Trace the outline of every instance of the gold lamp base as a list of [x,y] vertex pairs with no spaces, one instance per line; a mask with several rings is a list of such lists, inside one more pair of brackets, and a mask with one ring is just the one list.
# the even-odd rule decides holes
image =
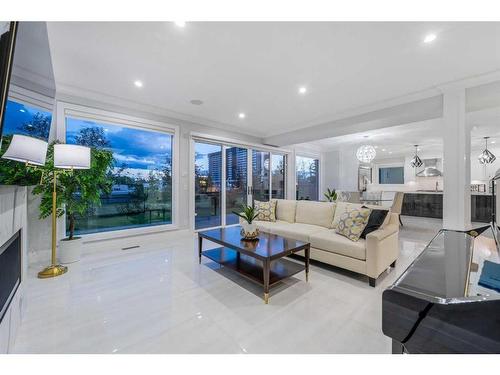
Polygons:
[[43,270],[38,273],[38,278],[50,278],[59,276],[67,272],[68,268],[66,266],[58,265],[52,265],[47,267]]

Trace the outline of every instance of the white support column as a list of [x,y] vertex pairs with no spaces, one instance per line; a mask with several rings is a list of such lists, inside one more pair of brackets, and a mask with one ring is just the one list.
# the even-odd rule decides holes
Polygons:
[[465,114],[465,108],[466,100],[465,89],[461,88],[445,91],[443,97],[443,177],[444,185],[443,208],[443,228],[450,229],[462,230],[470,228],[471,222],[470,166],[470,131],[466,123]]

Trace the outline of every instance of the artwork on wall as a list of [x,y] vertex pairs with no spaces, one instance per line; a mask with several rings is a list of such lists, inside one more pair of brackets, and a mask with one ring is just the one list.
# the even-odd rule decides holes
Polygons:
[[358,190],[361,191],[366,191],[367,187],[367,185],[372,183],[372,168],[368,166],[359,166],[358,169]]

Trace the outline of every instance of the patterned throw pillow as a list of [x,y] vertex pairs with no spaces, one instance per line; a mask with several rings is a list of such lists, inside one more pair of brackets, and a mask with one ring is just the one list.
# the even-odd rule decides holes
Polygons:
[[264,202],[258,201],[254,201],[254,205],[258,213],[257,220],[264,221],[275,222],[276,220],[276,200],[270,200],[272,201]]
[[367,208],[349,208],[342,214],[339,221],[337,226],[336,233],[344,236],[352,241],[358,241],[368,222],[370,215],[371,210]]

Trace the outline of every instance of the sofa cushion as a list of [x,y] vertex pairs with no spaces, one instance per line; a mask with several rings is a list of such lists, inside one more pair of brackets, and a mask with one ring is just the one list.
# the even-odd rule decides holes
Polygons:
[[361,238],[366,238],[366,235],[380,228],[383,224],[388,214],[388,210],[382,209],[371,209],[371,212],[367,223],[360,237]]
[[255,208],[258,214],[257,219],[257,220],[262,221],[267,221],[272,222],[276,221],[276,211],[275,213],[276,205],[276,200],[271,200],[267,202],[263,202],[255,200],[254,203]]
[[354,208],[354,207],[347,210],[342,214],[340,218],[336,229],[336,233],[340,234],[348,238],[352,241],[358,241],[368,222],[371,210],[367,208]]
[[322,202],[308,201],[302,200],[297,202],[295,220],[296,223],[308,224],[321,226],[327,228],[332,228],[332,223],[335,211],[335,203],[326,202]]
[[271,230],[271,233],[279,235],[284,237],[293,239],[305,242],[309,242],[309,236],[314,233],[328,230],[324,228],[316,225],[297,223],[292,224],[288,223],[285,225],[274,226]]
[[366,260],[366,243],[364,239],[354,242],[336,233],[335,230],[318,231],[310,235],[310,239],[311,247],[325,251],[342,255],[362,260]]
[[255,223],[259,229],[259,230],[267,233],[275,233],[277,229],[278,228],[287,227],[291,224],[285,221],[279,220],[278,220],[274,222],[262,221],[258,220],[254,220],[254,224]]
[[295,223],[296,207],[297,201],[293,200],[277,199],[276,212],[276,219],[284,221],[291,223]]
[[265,232],[271,233],[271,226],[277,222],[270,222],[266,221],[254,220],[253,222],[257,227],[260,231]]

